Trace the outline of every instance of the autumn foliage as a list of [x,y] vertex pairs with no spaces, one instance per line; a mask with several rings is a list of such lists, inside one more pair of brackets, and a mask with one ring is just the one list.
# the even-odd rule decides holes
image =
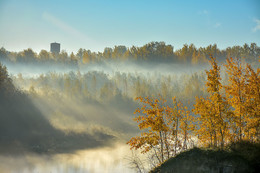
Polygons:
[[179,151],[187,149],[188,144],[191,142],[191,136],[190,132],[194,129],[193,118],[187,108],[180,102],[173,98],[173,107],[166,105],[166,100],[160,97],[160,99],[152,99],[147,97],[143,98],[138,96],[137,100],[139,100],[143,105],[142,107],[137,109],[134,113],[139,115],[134,119],[138,124],[140,130],[144,130],[144,132],[139,136],[131,138],[128,143],[132,148],[137,149],[141,149],[143,153],[151,152],[153,157],[160,163],[176,154]]
[[220,73],[220,68],[217,64],[214,58],[211,57],[211,61],[210,62],[212,67],[213,68],[206,72],[207,76],[207,80],[206,87],[207,85],[208,96],[205,98],[200,97],[200,98],[196,97],[196,103],[194,106],[193,112],[198,115],[199,115],[197,120],[198,124],[196,133],[202,145],[208,145],[216,147],[220,145],[223,147],[227,138],[230,134],[228,130],[230,125],[228,122],[232,122],[232,118],[230,116],[230,107],[224,94],[222,91],[223,85],[222,87]]
[[160,163],[173,156],[177,153],[190,147],[196,142],[197,145],[212,147],[223,147],[231,142],[246,140],[253,142],[259,142],[260,136],[260,69],[254,70],[250,64],[243,63],[238,59],[228,58],[224,65],[227,78],[225,85],[221,77],[221,66],[219,66],[215,58],[210,57],[211,70],[206,70],[207,78],[206,86],[208,95],[205,97],[197,97],[191,113],[191,111],[181,101],[174,97],[171,104],[161,97],[155,99],[147,97],[139,97],[137,98],[143,106],[134,112],[138,115],[133,119],[138,123],[139,129],[143,131],[140,136],[132,137],[128,142],[132,149],[141,149],[142,153],[152,153],[153,157]]
[[256,72],[248,63],[245,67],[239,60],[235,60],[230,58],[225,66],[227,70],[226,71],[228,74],[229,85],[225,86],[225,89],[229,104],[233,109],[231,116],[234,121],[231,124],[232,138],[229,140],[236,141],[240,141],[244,139],[247,140],[254,141],[259,140],[259,136],[260,128],[259,130],[260,120],[260,70],[258,67]]

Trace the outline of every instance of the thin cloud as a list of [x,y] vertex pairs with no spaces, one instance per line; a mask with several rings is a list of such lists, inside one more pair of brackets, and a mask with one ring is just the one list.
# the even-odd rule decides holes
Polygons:
[[48,22],[52,24],[61,30],[73,36],[81,38],[86,36],[80,32],[76,29],[62,21],[61,20],[46,12],[45,11],[42,15],[42,18]]
[[207,10],[201,10],[203,11],[199,11],[198,14],[203,15],[208,15],[209,13],[209,11]]
[[222,24],[218,22],[213,26],[216,28],[220,27]]
[[216,22],[216,24],[213,20],[212,22],[210,15],[211,17],[210,11],[203,9],[205,10],[198,11],[198,14],[204,18],[205,20],[206,18],[207,25],[211,27],[218,28],[222,26],[223,25],[219,22]]
[[207,23],[205,24],[210,25],[211,25],[210,16],[210,12],[209,11],[204,9],[205,10],[198,11],[198,15],[200,15],[203,19],[204,20],[205,18]]
[[81,45],[83,45],[93,49],[97,49],[98,50],[101,44],[98,41],[79,31],[75,28],[63,21],[58,18],[47,12],[44,12],[42,15],[42,19],[46,21],[54,26],[60,30],[68,35],[69,36],[74,38],[70,41],[72,43],[76,41],[78,42],[80,39]]
[[251,30],[254,32],[258,32],[256,31],[260,30],[260,20],[258,19],[254,19],[254,21],[256,24],[256,26]]

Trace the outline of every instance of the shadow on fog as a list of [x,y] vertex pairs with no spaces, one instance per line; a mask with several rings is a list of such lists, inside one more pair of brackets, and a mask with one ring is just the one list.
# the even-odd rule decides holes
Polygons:
[[111,144],[112,139],[116,138],[103,132],[96,131],[94,134],[80,133],[73,133],[75,132],[66,133],[60,130],[54,128],[49,122],[42,114],[34,105],[27,95],[15,89],[12,84],[8,79],[0,80],[0,154],[16,154],[21,153],[28,151],[39,153],[54,153],[72,152],[79,149],[92,148],[107,146]]

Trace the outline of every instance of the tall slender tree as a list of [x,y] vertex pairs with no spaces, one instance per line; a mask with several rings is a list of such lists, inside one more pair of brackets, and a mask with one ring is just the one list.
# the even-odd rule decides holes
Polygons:
[[[198,120],[202,121],[202,122],[198,128],[200,128],[200,135],[201,133],[201,128],[203,128],[208,127],[204,130],[210,130],[209,137],[210,135],[211,142],[213,138],[213,143],[210,144],[216,147],[220,144],[221,147],[224,147],[225,141],[229,133],[228,128],[229,130],[229,113],[228,115],[229,106],[224,95],[222,93],[222,87],[220,73],[220,68],[217,63],[215,58],[211,57],[210,63],[212,68],[208,71],[206,69],[207,78],[207,82],[206,84],[209,95],[206,99],[198,98],[197,99],[197,104],[193,105],[195,106],[194,112],[203,116]],[[207,124],[205,127],[201,127],[203,124],[204,126],[206,122]],[[203,122],[204,121],[205,118],[210,120]]]
[[246,82],[245,71],[243,67],[242,66],[240,59],[233,60],[235,59],[231,58],[228,58],[225,65],[226,69],[226,71],[229,77],[228,78],[229,84],[225,86],[225,90],[227,95],[227,100],[230,105],[234,108],[233,115],[234,124],[233,125],[233,132],[238,134],[234,136],[237,138],[238,136],[238,139],[231,139],[233,140],[237,140],[241,141],[244,137],[245,133],[247,113],[246,110],[246,87]]

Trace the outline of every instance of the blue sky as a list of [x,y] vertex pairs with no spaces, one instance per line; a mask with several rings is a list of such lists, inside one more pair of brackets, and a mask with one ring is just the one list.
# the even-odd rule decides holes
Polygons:
[[0,45],[11,51],[20,51],[24,49],[31,48],[38,52],[42,49],[49,50],[49,44],[54,41],[61,43],[61,48],[70,53],[71,51],[75,52],[80,48],[89,49],[93,51],[102,51],[106,47],[114,47],[114,45],[141,46],[152,41],[163,41],[174,46],[175,50],[181,48],[185,43],[189,44],[194,43],[196,47],[205,46],[215,43],[222,49],[231,46],[254,42],[260,46],[260,0],[206,0],[202,1],[190,0],[183,1],[169,0],[86,0],[82,1],[72,0],[0,0]]

